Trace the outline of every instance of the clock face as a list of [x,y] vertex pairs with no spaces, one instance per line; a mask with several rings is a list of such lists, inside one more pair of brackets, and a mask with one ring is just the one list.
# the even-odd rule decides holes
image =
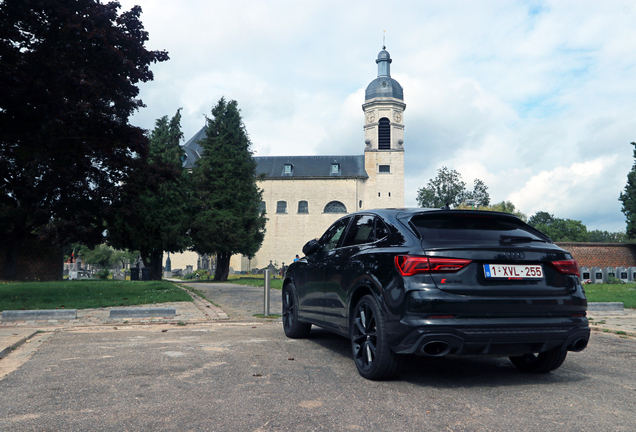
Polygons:
[[367,115],[367,122],[370,123],[374,121],[375,117],[373,112],[368,112]]
[[401,122],[402,118],[402,116],[401,112],[394,112],[394,120],[397,122]]

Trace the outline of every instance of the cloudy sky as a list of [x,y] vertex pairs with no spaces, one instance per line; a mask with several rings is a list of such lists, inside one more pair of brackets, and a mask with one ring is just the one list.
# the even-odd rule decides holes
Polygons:
[[362,103],[366,86],[377,76],[376,58],[386,34],[386,46],[392,58],[391,75],[403,86],[405,104],[406,206],[415,206],[417,192],[444,166],[458,171],[469,187],[477,177],[488,185],[492,202],[508,200],[529,216],[545,210],[559,217],[580,220],[591,229],[621,231],[626,227],[618,198],[634,160],[632,141],[636,141],[636,1],[549,1],[284,1],[120,0],[124,10],[138,4],[143,8],[142,21],[150,34],[149,49],[167,49],[172,60],[154,66],[155,81],[141,85],[141,97],[147,106],[132,118],[132,123],[151,130],[157,118],[183,108],[182,127],[187,140],[204,125],[204,116],[222,96],[238,101],[256,156],[362,154],[364,147]]

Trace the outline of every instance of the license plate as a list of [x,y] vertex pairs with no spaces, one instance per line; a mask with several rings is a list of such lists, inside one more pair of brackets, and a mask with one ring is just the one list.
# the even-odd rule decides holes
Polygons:
[[542,265],[513,265],[491,264],[485,264],[484,267],[485,277],[491,279],[543,279]]

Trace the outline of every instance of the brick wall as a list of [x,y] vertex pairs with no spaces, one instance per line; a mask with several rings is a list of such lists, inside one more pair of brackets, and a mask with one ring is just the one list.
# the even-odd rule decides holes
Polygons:
[[[41,241],[36,238],[24,240],[18,256],[16,280],[39,280],[44,281],[57,280],[61,280],[63,276],[63,253],[61,247],[52,245]],[[0,266],[4,267],[5,261],[6,251],[2,244],[0,246]]]
[[570,252],[578,263],[579,267],[586,267],[590,268],[595,267],[625,267],[636,266],[636,244],[606,243],[590,243],[558,242],[557,245]]

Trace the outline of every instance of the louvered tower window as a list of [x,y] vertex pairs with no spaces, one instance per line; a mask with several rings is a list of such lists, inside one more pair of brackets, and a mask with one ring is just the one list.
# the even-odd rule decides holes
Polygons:
[[388,118],[384,117],[379,120],[378,137],[378,148],[381,150],[391,150],[391,141],[390,122]]

